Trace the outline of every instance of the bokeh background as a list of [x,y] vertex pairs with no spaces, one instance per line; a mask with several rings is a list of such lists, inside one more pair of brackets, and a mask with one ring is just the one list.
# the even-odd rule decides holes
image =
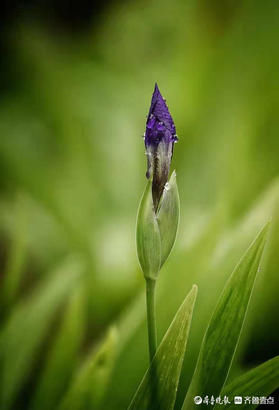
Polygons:
[[163,335],[181,302],[194,282],[200,287],[177,400],[177,410],[183,400],[193,369],[207,321],[229,274],[258,231],[268,219],[272,219],[272,229],[262,268],[254,292],[230,378],[278,354],[279,331],[278,300],[279,278],[278,166],[279,148],[278,82],[279,64],[279,4],[277,0],[214,1],[198,0],[152,0],[91,2],[13,0],[1,6],[0,119],[0,319],[1,410],[98,409],[121,410],[127,407],[148,364],[144,298],[144,281],[137,261],[135,242],[135,221],[138,204],[145,185],[146,162],[142,137],[155,80],[167,101],[177,127],[179,142],[175,147],[172,167],[176,169],[181,199],[181,221],[176,245],[159,278],[157,297],[159,336]]

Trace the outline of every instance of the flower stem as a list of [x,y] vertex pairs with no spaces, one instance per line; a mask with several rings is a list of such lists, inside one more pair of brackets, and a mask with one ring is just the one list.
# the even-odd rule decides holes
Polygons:
[[155,305],[155,289],[156,281],[152,279],[146,279],[146,299],[147,315],[148,337],[149,346],[149,350],[150,364],[156,352],[157,344],[157,332],[156,328]]

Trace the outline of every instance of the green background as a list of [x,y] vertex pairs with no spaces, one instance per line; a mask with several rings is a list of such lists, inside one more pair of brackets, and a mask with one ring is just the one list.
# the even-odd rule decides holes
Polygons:
[[273,221],[268,245],[230,377],[278,354],[278,291],[279,237],[278,204],[279,191],[278,168],[279,145],[278,84],[279,62],[279,4],[277,0],[213,1],[198,0],[146,1],[139,0],[110,3],[82,30],[70,31],[61,24],[28,12],[5,27],[1,65],[0,122],[0,247],[1,322],[0,347],[2,409],[56,409],[83,364],[105,337],[109,328],[113,346],[109,351],[109,366],[92,381],[98,400],[90,408],[119,410],[127,407],[147,367],[148,358],[144,298],[144,280],[137,261],[135,241],[135,223],[138,204],[145,186],[146,161],[142,136],[155,81],[166,99],[176,125],[179,141],[175,146],[172,167],[176,170],[181,202],[181,219],[176,245],[159,276],[157,298],[159,340],[163,335],[181,302],[194,282],[200,287],[177,400],[177,410],[183,400],[193,369],[205,326],[223,286],[233,268],[255,235],[268,219]]

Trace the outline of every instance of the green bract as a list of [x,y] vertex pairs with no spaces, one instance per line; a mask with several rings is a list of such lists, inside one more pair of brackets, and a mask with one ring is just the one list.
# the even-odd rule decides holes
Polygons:
[[179,219],[179,196],[176,181],[176,175],[174,171],[165,186],[156,214],[153,203],[151,181],[148,182],[139,207],[137,222],[136,240],[137,244],[137,250],[139,261],[145,277],[149,279],[156,279],[157,275],[170,253],[175,241]]

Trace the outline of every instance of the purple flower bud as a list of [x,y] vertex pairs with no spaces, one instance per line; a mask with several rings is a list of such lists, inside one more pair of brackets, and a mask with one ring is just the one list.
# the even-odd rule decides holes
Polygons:
[[163,190],[168,178],[173,151],[173,145],[178,140],[174,123],[165,101],[162,96],[156,83],[153,94],[146,124],[145,141],[147,160],[147,171],[146,175],[149,179],[152,175],[152,190],[154,209],[157,210]]

